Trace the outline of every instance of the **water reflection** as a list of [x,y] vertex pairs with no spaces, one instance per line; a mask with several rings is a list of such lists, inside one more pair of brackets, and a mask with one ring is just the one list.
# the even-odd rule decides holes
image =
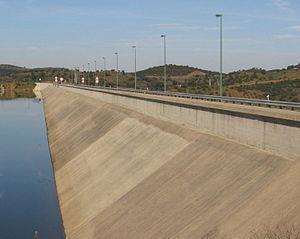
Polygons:
[[4,86],[2,85],[0,85],[0,96],[4,96],[5,90]]
[[0,84],[0,100],[2,99],[6,99],[25,98],[35,98],[35,93],[34,95],[33,89],[35,86],[35,84],[29,84],[11,83],[7,83],[3,84]]

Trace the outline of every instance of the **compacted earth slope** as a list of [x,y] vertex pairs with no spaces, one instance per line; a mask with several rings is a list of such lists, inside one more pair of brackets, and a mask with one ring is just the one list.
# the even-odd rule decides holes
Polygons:
[[250,231],[259,227],[286,224],[296,224],[300,222],[300,162],[286,159],[252,148],[164,121],[156,119],[59,88],[47,87],[43,92],[46,119],[60,205],[67,238],[77,239],[104,238],[128,239],[165,238],[247,238]]

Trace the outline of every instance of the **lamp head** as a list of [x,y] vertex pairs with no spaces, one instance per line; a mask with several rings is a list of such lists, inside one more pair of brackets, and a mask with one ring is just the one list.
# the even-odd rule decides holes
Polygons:
[[220,14],[216,14],[216,17],[222,17],[224,15]]

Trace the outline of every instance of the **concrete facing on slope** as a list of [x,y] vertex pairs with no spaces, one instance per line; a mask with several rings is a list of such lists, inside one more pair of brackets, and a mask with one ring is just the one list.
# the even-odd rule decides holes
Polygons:
[[212,134],[242,143],[248,145],[294,160],[300,160],[300,112],[296,112],[276,109],[268,109],[252,106],[245,106],[225,104],[213,102],[202,102],[185,99],[175,99],[171,97],[166,97],[147,95],[141,97],[141,94],[117,92],[101,90],[102,92],[85,90],[68,87],[62,87],[69,91],[79,93],[83,95],[95,98],[105,102],[114,104],[154,117],[163,119],[198,129],[204,132]]
[[55,173],[60,205],[67,237],[72,239],[107,238],[129,239],[152,238],[200,238],[210,235],[210,238],[226,237],[231,238],[245,238],[252,229],[260,226],[300,222],[300,190],[299,161],[292,161],[266,152],[194,130],[156,117],[152,117],[92,98],[49,86],[43,93],[50,146]]

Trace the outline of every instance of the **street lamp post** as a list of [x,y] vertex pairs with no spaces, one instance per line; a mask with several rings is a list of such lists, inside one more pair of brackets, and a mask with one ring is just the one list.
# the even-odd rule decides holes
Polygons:
[[103,85],[105,88],[106,84],[106,58],[104,57],[102,57],[104,65],[104,80]]
[[132,46],[133,50],[134,48],[135,54],[135,91],[137,88],[137,47],[136,46]]
[[216,14],[216,17],[220,19],[220,80],[219,85],[220,89],[219,90],[220,96],[223,96],[223,81],[222,77],[223,78],[222,74],[223,70],[223,41],[222,43],[223,39],[223,15],[221,14]]
[[87,78],[87,84],[90,85],[90,63],[88,63],[88,67]]
[[[82,65],[82,70],[83,70],[82,74],[82,78],[86,77],[85,76],[85,67],[86,66]],[[84,84],[84,81],[83,82]]]
[[162,38],[164,38],[164,90],[166,93],[167,89],[167,57],[166,42],[166,35],[161,35]]
[[116,87],[118,90],[119,84],[119,56],[117,52],[115,53],[116,57],[116,77],[117,75],[116,83]]
[[94,60],[95,74],[94,73],[95,81],[95,85],[98,85],[99,81],[99,79],[97,75],[97,62],[98,61]]
[[77,71],[76,67],[74,67],[74,71],[73,74],[74,72],[73,76],[74,78],[73,77],[73,82],[71,83],[75,84],[77,81]]

